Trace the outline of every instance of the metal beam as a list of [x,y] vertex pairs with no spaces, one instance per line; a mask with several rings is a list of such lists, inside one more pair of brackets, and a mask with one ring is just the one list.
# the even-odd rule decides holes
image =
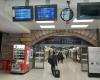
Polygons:
[[25,6],[29,6],[29,0],[25,0]]
[[100,42],[99,39],[100,41],[99,36],[99,29],[96,29],[97,39],[97,44],[98,48],[100,46]]
[[46,5],[47,4],[50,4],[50,0],[45,0]]

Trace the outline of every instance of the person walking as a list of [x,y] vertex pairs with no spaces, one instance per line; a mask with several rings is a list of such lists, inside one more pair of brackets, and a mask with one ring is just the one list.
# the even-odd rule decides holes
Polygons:
[[58,64],[60,60],[62,64],[63,63],[63,59],[64,59],[62,52],[59,52],[57,56],[58,56]]
[[49,56],[48,61],[49,62],[51,66],[51,70],[52,74],[54,74],[55,68],[57,65],[58,58],[57,57],[54,51],[53,50],[53,54]]

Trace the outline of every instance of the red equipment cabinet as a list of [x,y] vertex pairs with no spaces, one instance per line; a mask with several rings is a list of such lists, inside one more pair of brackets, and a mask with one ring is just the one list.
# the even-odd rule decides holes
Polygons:
[[29,61],[30,51],[30,47],[23,44],[15,44],[13,47],[13,58],[11,66],[11,72],[14,73],[24,73],[28,71],[29,71]]
[[11,64],[10,60],[3,59],[2,62],[2,70],[5,72],[9,72],[11,67],[10,62]]

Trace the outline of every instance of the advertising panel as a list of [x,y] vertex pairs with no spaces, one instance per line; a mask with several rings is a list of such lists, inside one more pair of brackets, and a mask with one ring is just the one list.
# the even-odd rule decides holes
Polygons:
[[100,73],[100,47],[89,47],[88,50],[89,56],[88,54],[89,64],[89,73]]

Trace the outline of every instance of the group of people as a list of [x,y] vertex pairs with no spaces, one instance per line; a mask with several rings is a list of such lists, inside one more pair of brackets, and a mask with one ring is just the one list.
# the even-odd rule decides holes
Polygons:
[[48,63],[50,63],[51,67],[52,75],[54,72],[55,68],[58,64],[61,60],[61,63],[63,63],[63,59],[64,59],[63,55],[60,51],[56,56],[56,54],[53,50],[53,54],[48,57]]

